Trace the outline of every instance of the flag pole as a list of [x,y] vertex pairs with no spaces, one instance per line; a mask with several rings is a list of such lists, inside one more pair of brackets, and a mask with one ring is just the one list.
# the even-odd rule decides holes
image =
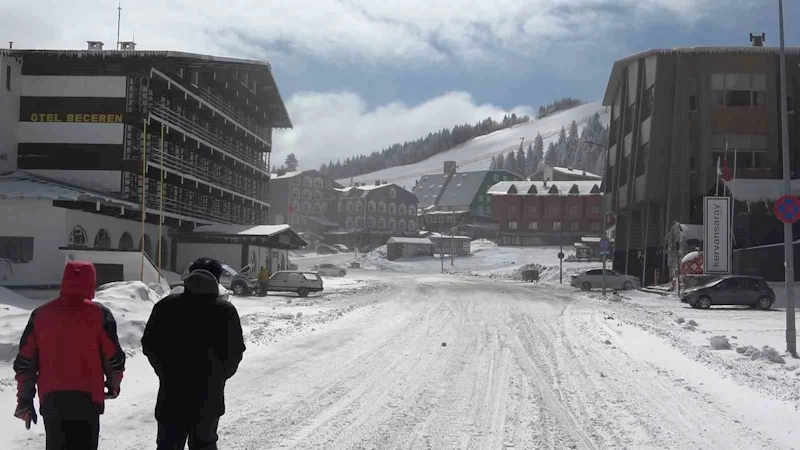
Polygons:
[[158,246],[158,261],[159,281],[160,283],[162,264],[163,264],[162,257],[163,250],[162,245],[163,226],[164,218],[164,181],[165,177],[164,166],[164,138],[165,132],[164,125],[162,122],[161,126],[160,149],[160,207]]
[[147,163],[146,159],[147,149],[147,133],[148,119],[144,119],[141,156],[142,160],[141,187],[141,193],[142,197],[141,202],[141,228],[140,245],[141,257],[140,280],[144,282],[144,270],[145,254],[144,241],[145,233],[146,211],[146,201],[145,197],[146,193],[146,179]]
[[715,197],[719,197],[719,182],[721,170],[721,164],[720,157],[718,157],[717,162],[716,178],[715,189]]

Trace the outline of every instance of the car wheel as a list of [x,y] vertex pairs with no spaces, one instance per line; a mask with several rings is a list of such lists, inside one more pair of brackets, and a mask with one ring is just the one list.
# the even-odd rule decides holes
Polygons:
[[339,272],[339,277],[344,277],[346,274],[347,273],[343,270]]
[[307,297],[309,293],[308,289],[302,288],[297,291],[297,292],[300,297]]
[[772,301],[769,297],[765,296],[764,296],[760,298],[759,299],[757,305],[758,308],[762,310],[766,310],[770,309],[772,305]]
[[581,286],[581,289],[585,291],[590,291],[592,288],[592,286],[590,282],[583,282]]
[[246,286],[242,283],[237,283],[233,285],[233,290],[234,294],[238,296],[242,296],[246,295],[247,291]]
[[623,290],[633,290],[634,288],[633,282],[627,281],[623,283]]
[[702,309],[709,309],[711,305],[711,300],[708,296],[704,296],[699,298],[698,298],[696,302],[696,307]]

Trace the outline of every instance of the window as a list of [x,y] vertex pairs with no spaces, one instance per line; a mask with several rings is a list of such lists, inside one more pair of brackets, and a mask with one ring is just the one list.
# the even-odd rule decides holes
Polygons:
[[598,205],[591,205],[590,208],[590,212],[593,214],[599,214],[600,212],[600,206]]
[[573,231],[579,231],[580,229],[580,223],[578,222],[572,222],[570,225],[570,229]]
[[378,223],[378,228],[382,229],[386,228],[386,222],[384,218],[379,218]]
[[529,213],[536,213],[537,211],[537,206],[535,205],[527,205],[526,210]]
[[396,198],[396,191],[394,187],[393,186],[390,190],[390,194],[389,197],[392,198]]
[[399,214],[404,215],[407,213],[407,209],[405,205],[401,204],[399,207]]
[[88,245],[88,238],[86,232],[84,228],[80,226],[75,226],[71,232],[69,237],[69,241],[70,245],[79,246],[84,246]]
[[601,226],[600,222],[591,222],[591,224],[590,226],[592,231],[600,231],[601,227]]
[[376,223],[375,218],[373,217],[369,217],[367,221],[367,227],[370,228],[374,228]]
[[305,213],[310,213],[311,211],[311,203],[309,202],[303,202],[302,207],[302,212]]
[[303,185],[307,187],[311,187],[312,185],[312,181],[310,177],[305,177],[303,180]]
[[108,231],[104,229],[100,229],[97,233],[94,240],[94,248],[100,248],[104,249],[111,248],[111,239]]
[[499,181],[499,175],[495,174],[493,177],[494,181],[497,182]]
[[690,111],[698,111],[697,100],[697,82],[696,78],[691,77],[689,81],[689,90],[688,105]]
[[317,188],[322,188],[323,186],[323,181],[321,178],[318,178],[314,179],[314,187]]
[[314,191],[313,196],[315,201],[321,201],[323,196],[321,191]]
[[512,221],[508,222],[508,229],[512,230],[516,230],[517,228],[517,222],[515,221]]
[[347,228],[351,228],[353,225],[353,219],[351,217],[347,217],[346,220],[346,226]]
[[346,211],[348,212],[352,212],[353,210],[353,203],[352,201],[348,201],[346,205]]
[[11,92],[11,66],[7,64],[6,69],[6,80],[5,78],[6,89]]
[[553,222],[553,231],[554,229],[556,231],[561,230],[561,223],[560,221],[557,221]]
[[623,186],[628,182],[628,174],[630,163],[630,156],[626,156],[622,161],[620,168],[620,185]]
[[636,177],[640,176],[644,174],[647,166],[647,161],[649,153],[650,146],[649,142],[640,146],[638,154],[636,160],[636,166],[635,175]]
[[359,212],[363,210],[363,203],[360,201],[356,201],[355,205],[355,209],[358,213]]
[[296,199],[300,199],[301,195],[301,193],[299,189],[293,189],[291,193],[291,198]]
[[396,204],[394,203],[390,203],[389,206],[389,213],[392,214],[396,214],[397,210]]
[[378,205],[378,212],[383,213],[387,212],[386,211],[386,203],[382,202],[381,201]]
[[131,234],[125,231],[121,236],[118,245],[118,249],[123,250],[133,250],[134,248],[133,240]]
[[406,221],[402,219],[398,222],[399,229],[404,230],[406,229]]
[[416,214],[415,215],[416,209],[414,205],[408,207],[408,214],[411,216],[415,216]]
[[654,85],[645,90],[642,100],[642,107],[640,115],[640,121],[642,122],[650,117],[652,110],[654,99]]
[[361,217],[357,217],[355,220],[355,227],[357,228],[361,228],[363,225],[363,221]]
[[765,74],[730,74],[712,74],[711,81],[712,105],[720,107],[723,106],[733,107],[752,106],[766,106],[766,78]]
[[374,212],[376,208],[376,205],[374,201],[370,201],[368,204],[368,211],[370,212]]
[[511,205],[507,206],[507,212],[510,213],[516,213],[517,207],[516,209],[516,205]]
[[723,160],[727,143],[728,150],[727,163],[729,168],[733,168],[735,159],[736,169],[767,168],[767,155],[768,139],[766,135],[731,135],[716,134],[712,136],[712,163],[715,167],[718,159]]
[[191,85],[192,83],[195,87],[199,86],[199,71],[197,70],[193,70],[191,73]]
[[292,177],[291,183],[294,185],[300,185],[301,183],[301,181],[299,177],[294,177],[293,179]]
[[547,213],[551,214],[555,214],[558,213],[558,206],[556,205],[548,205],[547,208]]
[[528,223],[528,229],[531,230],[538,230],[538,222],[532,221]]
[[408,223],[408,230],[413,231],[415,230],[416,226],[416,224],[414,220],[409,220]]
[[574,205],[568,205],[567,209],[567,213],[571,215],[575,215],[579,214],[579,207],[580,206],[572,204]]
[[396,223],[395,219],[391,218],[390,218],[388,222],[389,229],[395,229],[396,227]]
[[309,189],[305,189],[303,192],[303,200],[311,200],[312,198],[312,191]]
[[7,259],[13,263],[27,263],[33,260],[34,241],[34,237],[0,237],[0,258],[4,258]]

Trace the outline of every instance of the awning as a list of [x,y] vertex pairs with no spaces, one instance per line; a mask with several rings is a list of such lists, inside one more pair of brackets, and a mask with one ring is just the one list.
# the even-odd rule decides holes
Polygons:
[[175,233],[180,242],[209,243],[246,243],[263,247],[294,250],[299,249],[308,245],[289,225],[241,225],[215,224],[195,228],[192,232]]
[[[724,182],[736,200],[748,202],[754,202],[775,201],[784,194],[784,183],[782,179],[756,179],[738,178]],[[800,195],[800,179],[795,179],[790,181],[792,195]]]

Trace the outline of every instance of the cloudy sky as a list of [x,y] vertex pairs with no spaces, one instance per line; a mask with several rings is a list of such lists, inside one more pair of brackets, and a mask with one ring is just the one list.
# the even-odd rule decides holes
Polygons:
[[[122,29],[123,39],[134,35],[140,49],[167,49],[271,60],[295,128],[276,135],[274,161],[282,161],[286,154],[294,151],[303,167],[310,168],[332,159],[378,150],[397,141],[410,140],[441,128],[515,111],[522,114],[556,98],[570,96],[590,101],[601,99],[613,60],[647,48],[704,45],[748,45],[749,32],[767,32],[767,45],[778,45],[777,0],[226,0],[131,0],[123,2]],[[84,48],[86,39],[114,42],[116,34],[116,0],[3,0],[0,4],[0,42],[14,40],[16,48]],[[786,0],[787,45],[800,45],[800,1]]]

